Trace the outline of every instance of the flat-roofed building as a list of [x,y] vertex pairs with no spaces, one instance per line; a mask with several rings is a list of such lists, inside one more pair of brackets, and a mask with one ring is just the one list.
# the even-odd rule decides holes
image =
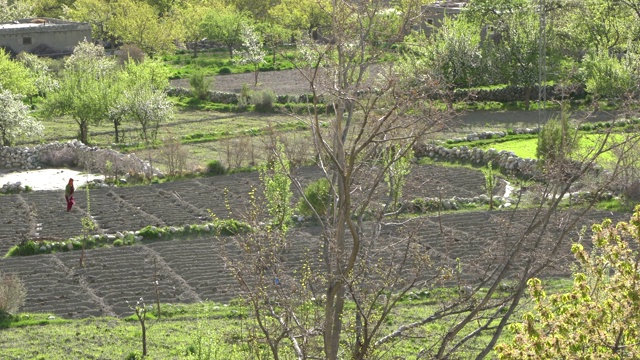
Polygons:
[[444,21],[445,17],[455,17],[462,12],[467,5],[468,1],[448,1],[436,1],[435,2],[422,7],[422,29],[428,36],[434,30],[432,29],[441,27]]
[[44,56],[59,56],[72,53],[73,49],[77,44],[85,39],[91,42],[91,25],[87,23],[72,22],[58,19],[44,18],[38,18],[34,19],[23,19],[5,23],[0,23],[0,47],[13,54],[17,54],[23,51]]

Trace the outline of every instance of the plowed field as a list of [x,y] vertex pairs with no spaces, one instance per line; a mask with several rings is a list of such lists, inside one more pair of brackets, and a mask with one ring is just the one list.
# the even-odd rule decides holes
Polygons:
[[[238,295],[238,288],[220,255],[225,252],[227,238],[203,237],[189,240],[160,241],[133,246],[88,250],[86,268],[79,267],[79,252],[72,252],[0,259],[0,271],[17,274],[27,286],[27,300],[21,311],[36,312],[49,312],[66,317],[83,317],[101,315],[123,316],[132,313],[126,301],[136,301],[141,297],[150,302],[155,299],[156,281],[162,302],[169,303],[208,300],[227,302]],[[162,226],[191,224],[209,221],[207,208],[222,217],[227,215],[224,193],[234,209],[246,205],[250,186],[258,184],[258,175],[254,172],[139,187],[91,190],[91,212],[100,232],[109,233],[127,230],[136,230],[148,225]],[[472,212],[414,219],[401,230],[411,232],[424,251],[429,254],[436,264],[453,264],[458,258],[470,279],[480,277],[487,273],[517,238],[505,236],[527,225],[531,212]],[[46,191],[0,197],[0,252],[4,253],[22,238],[64,239],[81,234],[80,218],[84,216],[87,204],[82,192],[76,193],[77,207],[70,213],[66,213],[62,193]],[[419,166],[410,174],[404,194],[408,197],[433,196],[437,190],[444,197],[477,195],[483,193],[484,178],[481,172],[467,169]],[[282,256],[291,272],[301,266],[309,254],[321,252],[317,226],[305,225],[291,231],[288,251]],[[383,227],[381,246],[402,246],[400,230],[396,224]],[[542,238],[552,238],[573,215],[563,212]],[[318,168],[299,169],[299,175],[306,182],[320,176]],[[585,223],[597,221],[610,214],[593,212]]]

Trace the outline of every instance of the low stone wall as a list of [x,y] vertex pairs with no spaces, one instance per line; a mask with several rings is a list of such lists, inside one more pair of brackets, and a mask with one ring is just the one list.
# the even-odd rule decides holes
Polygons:
[[0,167],[14,169],[20,169],[29,170],[42,168],[38,161],[38,152],[35,148],[21,147],[11,147],[3,146],[0,150]]
[[0,167],[12,169],[32,170],[53,167],[77,167],[103,173],[109,171],[132,175],[145,174],[163,175],[158,169],[152,168],[148,162],[139,158],[133,154],[122,154],[114,150],[88,146],[77,140],[71,140],[65,143],[55,142],[36,146],[32,148],[26,147],[10,147],[4,146],[0,148]]
[[[505,86],[507,87],[492,89],[456,89],[452,95],[453,102],[466,101],[470,101],[485,102],[490,101],[503,103],[517,101],[525,101],[527,92],[525,87],[520,86]],[[547,87],[546,94],[547,99],[567,97],[571,99],[584,99],[587,94],[584,85],[580,85],[573,91],[568,94],[562,94],[552,87]],[[538,90],[536,86],[529,89],[529,100],[533,102],[537,100],[538,96]]]
[[512,152],[504,150],[498,151],[493,148],[486,150],[464,146],[448,148],[441,145],[429,144],[425,144],[416,146],[415,151],[416,157],[427,157],[438,160],[444,159],[450,161],[464,161],[482,165],[486,165],[490,162],[495,166],[512,173],[518,173],[521,175],[535,177],[541,175],[537,167],[537,159],[524,159],[519,157]]
[[[239,99],[239,94],[214,91],[209,91],[206,100],[216,103],[229,104],[237,104]],[[296,103],[307,103],[312,101],[312,95],[301,95],[297,96],[293,95],[276,95],[275,102],[279,104]],[[181,88],[171,88],[166,91],[169,96],[184,96],[189,97],[193,96],[191,89]],[[324,98],[319,95],[318,100],[319,104],[324,102]]]

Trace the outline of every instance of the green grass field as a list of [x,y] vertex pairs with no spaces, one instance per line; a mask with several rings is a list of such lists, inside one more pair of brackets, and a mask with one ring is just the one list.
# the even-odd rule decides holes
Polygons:
[[[525,158],[535,159],[538,140],[537,138],[531,138],[527,139],[518,139],[511,141],[498,142],[481,145],[481,148],[485,149],[493,148],[499,151],[505,150],[514,152],[518,157]],[[612,134],[609,138],[605,138],[604,135],[596,134],[586,134],[580,138],[580,150],[576,153],[575,158],[583,158],[592,155],[595,148],[599,145],[604,143],[606,147],[624,140],[623,134]],[[598,162],[604,166],[616,159],[616,155],[609,150],[599,157]]]
[[[135,315],[125,318],[101,317],[76,320],[66,320],[46,314],[30,314],[24,313],[9,317],[0,318],[0,353],[8,358],[51,359],[89,358],[132,359],[141,353],[141,326]],[[149,312],[146,321],[148,359],[178,359],[192,355],[197,358],[198,349],[211,351],[211,357],[199,358],[226,359],[270,358],[266,345],[261,341],[256,341],[256,329],[248,308],[236,303],[220,304],[206,302],[195,304],[161,304],[162,316],[158,319],[155,309]],[[455,289],[447,288],[436,289],[409,292],[398,304],[385,323],[380,334],[386,334],[396,329],[401,325],[430,316],[441,308],[441,304],[458,297]],[[450,319],[433,322],[416,330],[398,346],[394,345],[384,349],[384,358],[407,358],[414,356],[432,340],[444,335],[446,329],[457,321],[456,316]],[[564,291],[570,287],[571,279],[554,279],[543,282],[548,293]],[[459,354],[464,357],[471,348],[476,349],[484,345],[490,338],[490,332],[484,335],[464,346]],[[512,321],[520,321],[522,314],[530,307],[529,296],[523,299],[523,309],[512,317]],[[511,340],[512,334],[506,329],[501,338],[502,342]],[[347,303],[347,313],[354,310],[353,304]],[[282,348],[287,359],[286,340]],[[475,328],[475,324],[470,324],[469,329],[465,333]]]

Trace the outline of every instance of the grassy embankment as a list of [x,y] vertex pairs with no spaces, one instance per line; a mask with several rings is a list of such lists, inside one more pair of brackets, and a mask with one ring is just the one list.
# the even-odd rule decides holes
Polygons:
[[[135,315],[124,318],[103,317],[74,320],[63,319],[49,314],[22,313],[14,316],[0,318],[0,353],[9,358],[50,359],[93,358],[132,359],[141,354],[141,327]],[[161,304],[162,313],[159,319],[154,309],[148,313],[146,322],[148,359],[172,359],[185,358],[188,354],[197,355],[199,347],[202,351],[211,349],[211,359],[240,359],[268,357],[268,350],[265,344],[255,339],[254,324],[248,316],[250,309],[236,301],[229,304],[202,303],[196,304]],[[454,288],[435,288],[410,293],[403,298],[383,326],[382,334],[387,334],[403,324],[427,317],[440,309],[440,304],[454,300],[458,295]],[[385,353],[384,358],[405,357],[413,356],[426,346],[431,338],[442,335],[454,319],[447,321],[437,321],[423,327],[399,346],[392,346]],[[570,279],[544,281],[550,292],[565,290],[570,286]],[[468,344],[470,348],[477,348],[489,341],[489,333]],[[508,330],[502,335],[502,341],[508,341],[512,335]],[[531,307],[528,296],[523,300],[524,310]],[[513,321],[519,321],[525,310],[513,316]],[[347,303],[347,312],[353,310],[353,304]],[[320,305],[310,305],[309,312]],[[461,355],[469,352],[463,346]]]

